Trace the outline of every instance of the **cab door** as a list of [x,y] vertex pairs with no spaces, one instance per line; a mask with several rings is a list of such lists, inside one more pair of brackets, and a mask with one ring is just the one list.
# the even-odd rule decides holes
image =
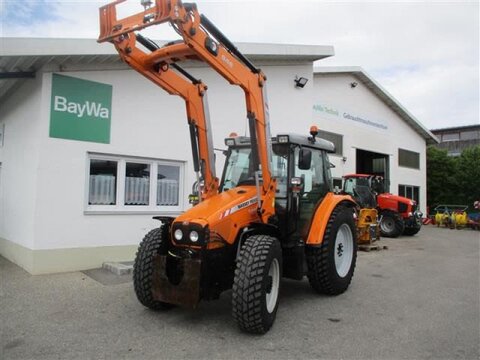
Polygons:
[[318,205],[324,197],[330,190],[331,185],[330,182],[331,178],[328,174],[329,165],[328,160],[325,155],[325,152],[317,149],[309,148],[311,152],[311,164],[309,169],[300,169],[299,164],[299,157],[300,149],[298,146],[294,152],[294,162],[293,177],[302,178],[302,189],[298,195],[298,206],[296,220],[296,227],[295,235],[303,239],[307,238],[312,218]]

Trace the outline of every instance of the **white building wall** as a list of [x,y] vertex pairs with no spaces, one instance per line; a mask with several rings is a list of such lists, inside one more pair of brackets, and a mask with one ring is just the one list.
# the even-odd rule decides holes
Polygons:
[[41,144],[39,134],[42,126],[41,122],[42,102],[41,98],[42,86],[42,77],[37,77],[36,79],[26,80],[14,94],[1,104],[0,117],[0,126],[4,126],[4,137],[3,146],[0,146],[0,238],[28,248],[33,248],[35,235],[34,229],[35,221],[35,206],[38,186],[39,151]]
[[[356,148],[389,155],[390,171],[390,192],[398,194],[398,184],[420,186],[420,206],[424,213],[426,209],[426,144],[424,139],[369,89],[354,76],[350,74],[316,74],[314,84],[314,103],[313,117],[318,126],[323,130],[343,135],[343,155],[346,159],[344,162],[341,156],[331,156],[331,162],[335,164],[336,168],[332,169],[332,175],[339,178],[346,174],[356,173]],[[420,154],[420,169],[412,169],[398,166],[398,148],[414,151]],[[344,112],[388,127],[384,129],[345,118]],[[349,85],[353,82],[357,82],[357,86],[353,88]]]
[[[104,214],[86,214],[88,152],[92,152],[112,155],[145,157],[169,160],[190,161],[190,148],[183,102],[178,98],[168,95],[140,76],[132,71],[100,71],[88,72],[61,73],[64,75],[113,85],[112,106],[111,139],[109,144],[51,138],[49,136],[50,95],[45,99],[46,107],[40,136],[42,140],[38,186],[43,190],[38,194],[36,215],[39,220],[37,223],[35,249],[76,248],[121,245],[131,245],[139,242],[146,232],[159,224],[156,220],[151,219],[152,215],[126,213]],[[44,89],[48,95],[51,90],[51,73],[44,73]]]
[[[98,71],[61,73],[69,76],[113,85],[112,104],[111,143],[105,144],[49,138],[49,124],[51,73],[44,73],[44,92],[42,122],[37,133],[40,143],[38,175],[37,185],[40,190],[36,199],[36,212],[35,243],[30,246],[36,250],[132,245],[138,244],[146,232],[159,224],[151,218],[153,214],[112,213],[108,214],[85,214],[87,152],[144,157],[184,161],[186,173],[182,191],[187,196],[195,179],[192,167],[191,154],[184,102],[180,98],[169,95],[132,70],[120,71]],[[312,63],[298,65],[280,66],[261,66],[268,78],[268,86],[272,127],[272,132],[295,130],[305,132],[305,126],[310,123],[312,92]],[[244,95],[240,88],[231,86],[222,78],[207,68],[195,68],[190,71],[207,83],[211,117],[214,130],[215,147],[224,148],[224,138],[233,131],[243,135],[246,124],[246,112]],[[311,81],[303,90],[295,89],[293,80],[296,75],[308,77]],[[221,176],[224,156],[217,152],[217,176]],[[184,207],[188,208],[188,198],[184,195]],[[302,124],[291,119],[304,119]]]

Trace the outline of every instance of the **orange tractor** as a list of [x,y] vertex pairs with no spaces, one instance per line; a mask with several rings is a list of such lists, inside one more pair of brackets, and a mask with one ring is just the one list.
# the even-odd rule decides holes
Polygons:
[[[217,299],[224,290],[232,289],[232,313],[239,327],[247,332],[264,333],[272,326],[277,312],[282,276],[299,280],[306,275],[316,292],[334,295],[343,293],[351,282],[356,261],[357,242],[353,210],[355,203],[350,196],[333,194],[327,153],[334,151],[334,144],[316,137],[317,131],[313,128],[310,136],[287,134],[271,137],[266,92],[266,77],[204,15],[200,15],[195,4],[172,0],[141,0],[144,10],[123,19],[116,18],[116,6],[123,1],[117,1],[100,8],[100,42],[109,42],[114,45],[123,61],[169,93],[185,99],[192,146],[193,163],[199,186],[198,204],[177,217],[156,217],[162,224],[147,234],[139,246],[134,265],[134,289],[139,301],[150,309],[167,309],[175,305],[195,307],[200,300]],[[240,86],[245,94],[250,137],[233,137],[226,139],[227,150],[226,163],[221,180],[216,177],[213,151],[212,128],[208,117],[207,86],[179,65],[183,59],[203,61],[226,79],[230,84]],[[169,22],[182,39],[161,47],[138,32],[146,27]]]

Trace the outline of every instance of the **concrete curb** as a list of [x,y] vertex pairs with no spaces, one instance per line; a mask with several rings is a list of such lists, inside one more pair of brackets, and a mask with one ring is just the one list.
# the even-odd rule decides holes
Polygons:
[[107,262],[103,263],[102,268],[107,270],[119,276],[131,274],[133,271],[133,262]]

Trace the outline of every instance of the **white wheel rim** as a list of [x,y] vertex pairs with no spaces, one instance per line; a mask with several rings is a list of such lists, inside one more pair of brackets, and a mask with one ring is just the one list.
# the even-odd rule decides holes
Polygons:
[[271,277],[271,283],[272,285],[270,291],[266,292],[266,306],[269,313],[273,312],[276,306],[278,296],[279,288],[280,274],[280,270],[279,263],[277,259],[273,259],[268,272],[268,276]]
[[393,231],[395,227],[395,223],[393,219],[391,217],[387,217],[383,219],[382,220],[380,225],[382,230],[383,231],[386,233],[389,233]]
[[334,252],[335,264],[336,269],[337,273],[340,277],[345,277],[348,273],[351,267],[353,256],[353,250],[354,248],[352,232],[348,224],[342,224],[338,230],[335,242]]

